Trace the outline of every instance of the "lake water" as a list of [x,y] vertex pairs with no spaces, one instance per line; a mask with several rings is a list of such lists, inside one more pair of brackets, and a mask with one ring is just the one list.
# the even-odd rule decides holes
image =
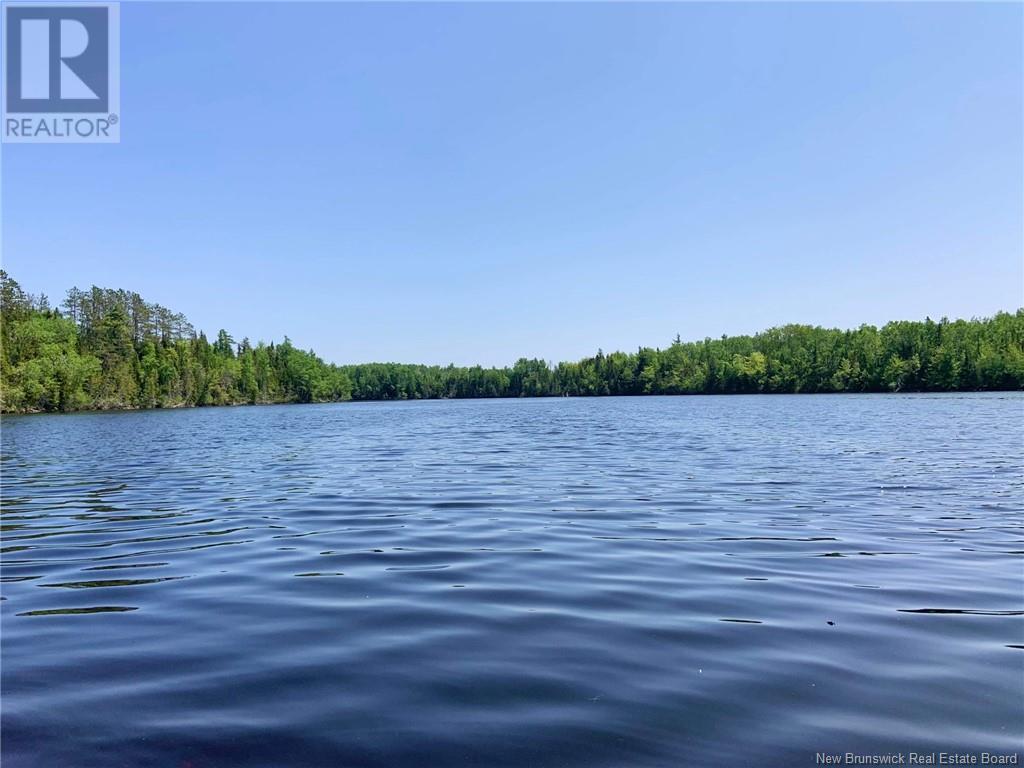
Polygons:
[[1015,752],[1024,738],[1024,543],[1022,471],[1024,396],[1014,393],[966,395],[682,397],[342,404],[19,417],[3,419],[2,710],[3,766],[566,766],[815,765],[815,753],[904,751]]

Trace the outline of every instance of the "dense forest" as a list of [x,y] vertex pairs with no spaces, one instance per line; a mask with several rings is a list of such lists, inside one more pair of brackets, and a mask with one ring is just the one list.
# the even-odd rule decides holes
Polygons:
[[280,343],[237,341],[222,329],[212,342],[182,316],[126,290],[72,288],[58,308],[44,296],[31,296],[0,270],[0,398],[3,412],[57,411],[352,400],[609,395],[1024,390],[1024,309],[980,320],[899,321],[847,331],[791,324],[754,335],[684,342],[677,337],[666,349],[642,348],[633,353],[614,352],[554,365],[539,359],[521,359],[510,368],[448,367],[385,363],[336,366],[292,345],[287,337]]

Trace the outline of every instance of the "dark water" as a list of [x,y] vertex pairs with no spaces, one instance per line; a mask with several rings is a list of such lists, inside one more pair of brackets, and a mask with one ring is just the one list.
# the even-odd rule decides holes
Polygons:
[[580,766],[814,765],[816,751],[1015,751],[1024,737],[1024,586],[1021,461],[1024,396],[1010,395],[636,398],[324,405],[10,418],[3,422],[2,750],[4,766]]

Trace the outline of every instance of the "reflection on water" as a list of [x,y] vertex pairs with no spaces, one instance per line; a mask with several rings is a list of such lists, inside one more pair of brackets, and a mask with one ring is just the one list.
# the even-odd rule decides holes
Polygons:
[[523,766],[813,765],[816,751],[1014,751],[1024,736],[1024,626],[1021,441],[1024,396],[998,395],[637,398],[353,404],[5,418],[3,423],[2,658],[4,766],[192,765],[197,766]]
[[16,614],[20,616],[70,615],[110,612],[120,612],[137,610],[137,607],[119,606],[92,606],[90,607],[66,608],[47,609],[28,611]]

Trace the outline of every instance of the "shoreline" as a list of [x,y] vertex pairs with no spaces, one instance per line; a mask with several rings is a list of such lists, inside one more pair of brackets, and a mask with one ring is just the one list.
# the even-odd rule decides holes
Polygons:
[[843,396],[872,395],[885,397],[918,395],[993,394],[1024,393],[1024,388],[1012,389],[986,389],[871,391],[797,392],[722,392],[584,395],[551,395],[454,397],[351,399],[340,400],[259,402],[251,403],[226,403],[193,405],[180,403],[176,404],[152,406],[128,406],[89,408],[69,410],[48,410],[0,411],[0,419],[15,416],[63,415],[144,412],[225,408],[325,405],[336,404],[441,402],[460,401],[504,401],[626,398],[631,399],[656,398],[746,397],[825,396]]

